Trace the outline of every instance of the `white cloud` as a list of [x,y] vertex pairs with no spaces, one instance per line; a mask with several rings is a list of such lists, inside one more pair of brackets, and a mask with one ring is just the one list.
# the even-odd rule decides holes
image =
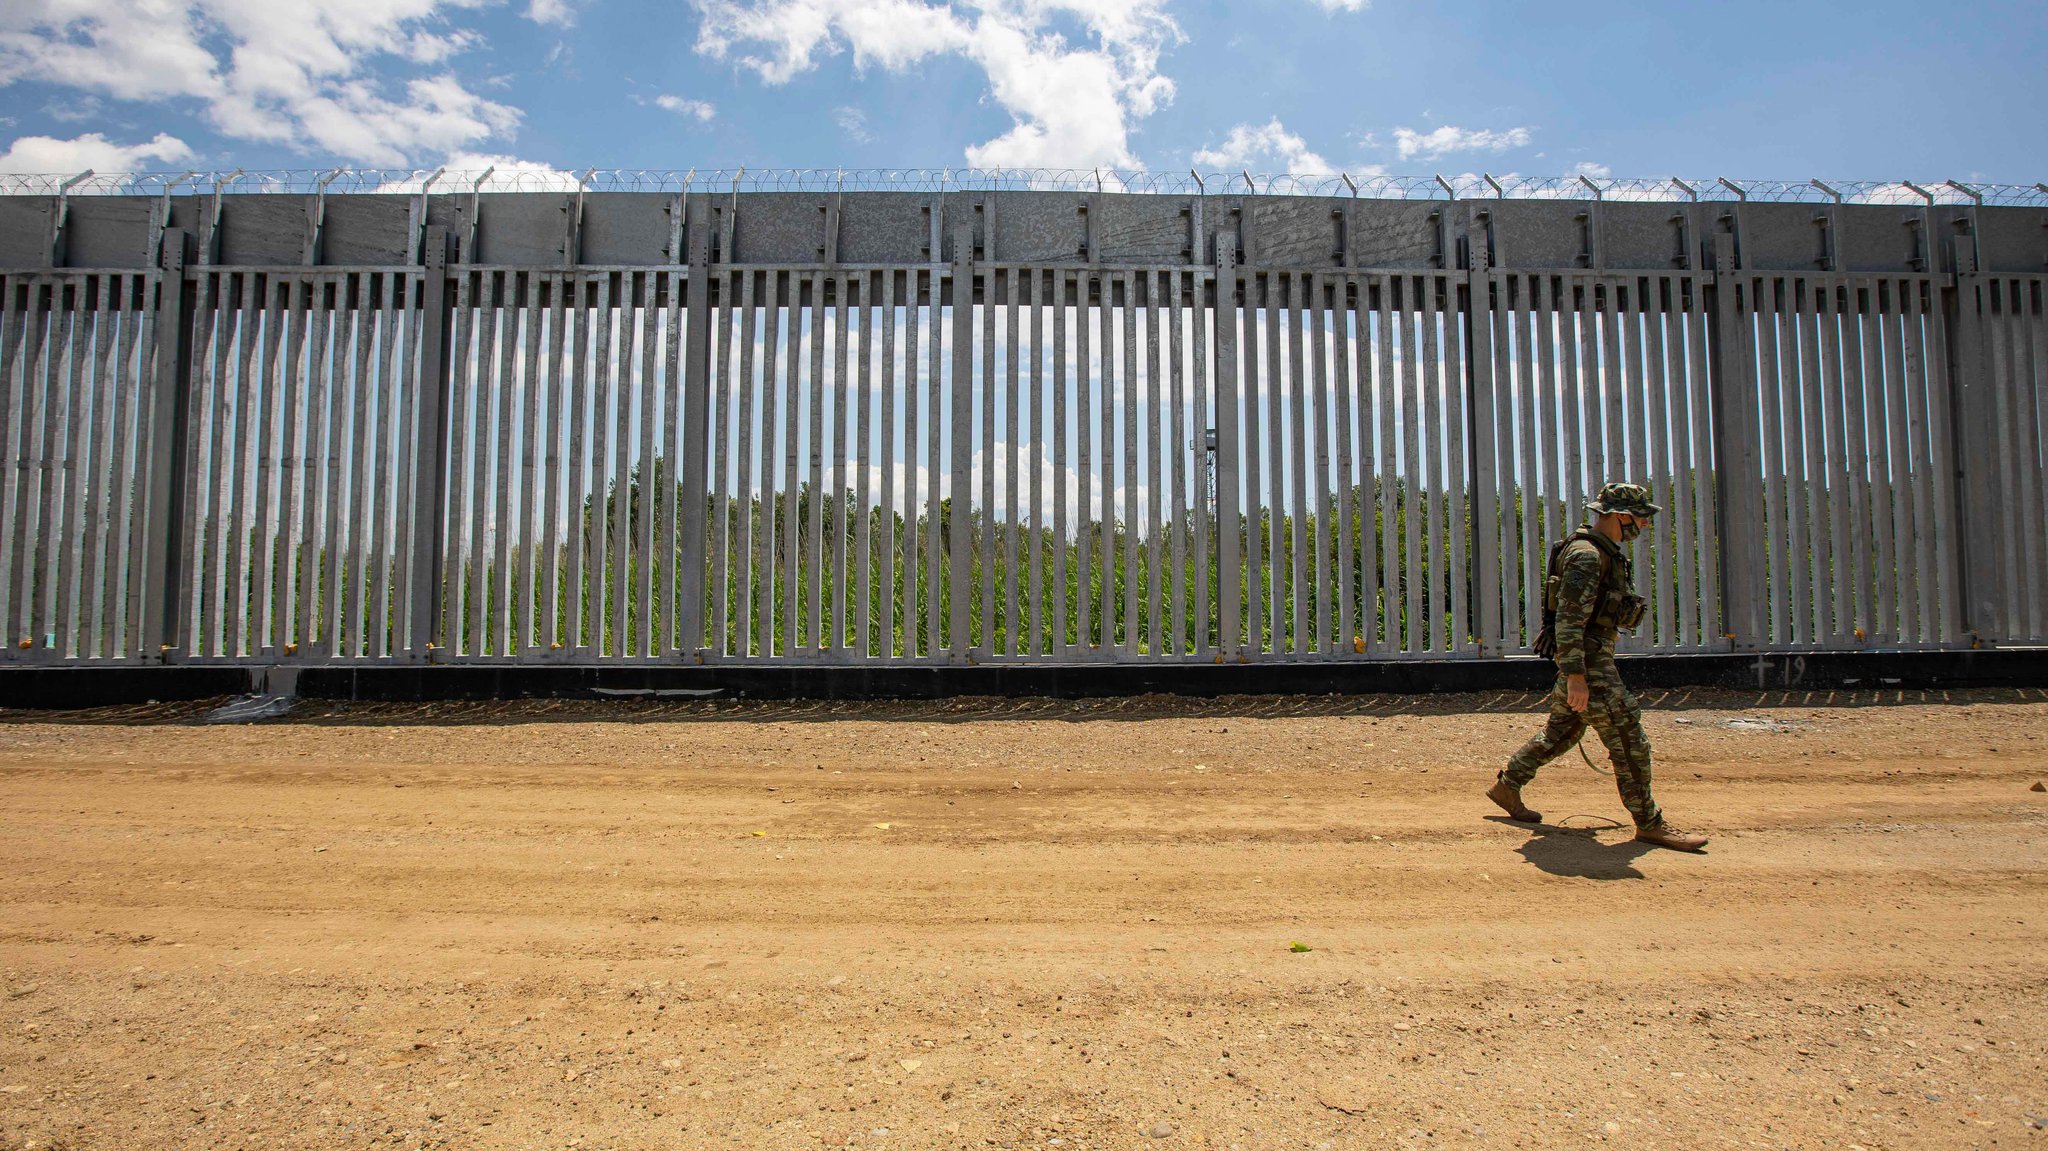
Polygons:
[[1370,0],[1314,0],[1317,6],[1328,12],[1342,12],[1353,13],[1361,11],[1369,6]]
[[539,24],[569,28],[575,21],[575,10],[572,0],[530,0],[525,14],[527,19]]
[[515,109],[477,96],[449,73],[380,80],[375,66],[386,62],[437,65],[474,41],[470,34],[437,31],[444,9],[468,6],[468,0],[64,0],[58,4],[0,6],[0,86],[33,80],[137,102],[189,97],[201,102],[211,123],[227,136],[332,153],[365,163],[398,164],[413,156],[452,150],[513,131],[520,115]]
[[[1010,131],[965,149],[969,164],[986,167],[1142,167],[1129,143],[1131,124],[1173,99],[1173,83],[1159,73],[1159,54],[1181,34],[1160,0],[955,0],[929,5],[913,0],[695,0],[702,15],[697,50],[716,59],[734,58],[770,84],[780,84],[818,65],[820,57],[851,50],[855,67],[901,71],[933,55],[958,55],[983,69],[994,100],[1013,118]],[[1078,29],[1078,43],[1070,42],[1062,28]]]
[[134,145],[122,145],[111,142],[99,133],[90,133],[68,140],[39,136],[17,138],[0,157],[0,172],[51,174],[71,174],[90,169],[102,173],[131,172],[151,167],[152,163],[169,164],[191,159],[192,150],[180,139],[160,133],[150,141]]
[[835,122],[852,142],[862,144],[872,142],[873,136],[868,130],[868,121],[865,112],[858,108],[849,106],[842,106],[835,109],[834,115]]
[[1610,167],[1602,164],[1590,162],[1580,162],[1573,167],[1572,175],[1598,179],[1608,178],[1611,174]]
[[1527,146],[1531,139],[1531,130],[1523,126],[1500,131],[1464,129],[1447,125],[1428,132],[1417,132],[1408,128],[1397,128],[1394,133],[1397,152],[1401,160],[1420,159],[1429,160],[1454,152],[1479,151],[1503,152],[1511,148]]
[[1323,157],[1310,150],[1302,137],[1287,130],[1276,116],[1263,126],[1241,124],[1234,127],[1220,146],[1198,150],[1192,157],[1195,166],[1231,171],[1248,168],[1293,174],[1328,173],[1335,170]]
[[691,117],[700,123],[709,123],[712,117],[719,114],[719,109],[706,100],[687,100],[681,96],[672,96],[663,94],[648,101],[662,111],[669,111],[681,117]]

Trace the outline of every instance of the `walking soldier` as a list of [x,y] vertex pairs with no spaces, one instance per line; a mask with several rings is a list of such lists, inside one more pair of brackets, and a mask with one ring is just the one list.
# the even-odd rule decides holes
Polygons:
[[1608,483],[1586,507],[1593,519],[1552,549],[1545,591],[1545,625],[1533,646],[1536,653],[1554,659],[1558,669],[1545,728],[1512,756],[1486,795],[1517,821],[1540,822],[1541,814],[1525,806],[1520,793],[1542,766],[1577,745],[1589,724],[1608,747],[1621,800],[1633,819],[1639,841],[1680,850],[1700,850],[1708,838],[1674,828],[1666,819],[1651,794],[1651,746],[1642,728],[1639,703],[1622,683],[1613,658],[1618,630],[1633,630],[1643,619],[1645,601],[1633,593],[1631,560],[1623,548],[1661,508],[1650,501],[1647,489],[1632,483]]

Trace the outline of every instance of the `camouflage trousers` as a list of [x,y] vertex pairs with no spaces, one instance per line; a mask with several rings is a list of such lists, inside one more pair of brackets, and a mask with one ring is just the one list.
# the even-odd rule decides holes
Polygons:
[[1588,704],[1584,713],[1573,712],[1567,702],[1567,678],[1560,673],[1548,698],[1549,712],[1546,727],[1512,756],[1501,778],[1517,789],[1526,786],[1542,766],[1572,749],[1590,723],[1608,749],[1620,798],[1638,827],[1654,826],[1663,817],[1651,793],[1651,745],[1642,728],[1639,702],[1623,685],[1610,656],[1587,661]]

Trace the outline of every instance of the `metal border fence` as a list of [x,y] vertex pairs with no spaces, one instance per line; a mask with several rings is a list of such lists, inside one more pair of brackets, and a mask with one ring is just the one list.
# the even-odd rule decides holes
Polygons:
[[18,179],[0,199],[0,588],[6,663],[1118,663],[1490,659],[1522,653],[1541,609],[1542,557],[1605,477],[1646,481],[1667,510],[1635,550],[1650,617],[1623,650],[1661,652],[1912,650],[2047,640],[2048,193],[1961,186],[1493,179],[1205,176],[1031,172],[697,173],[340,173]]

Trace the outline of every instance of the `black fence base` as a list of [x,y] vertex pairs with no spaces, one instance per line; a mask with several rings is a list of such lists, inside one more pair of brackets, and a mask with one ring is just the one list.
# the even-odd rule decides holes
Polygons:
[[[1238,695],[1410,694],[1543,689],[1553,680],[1551,665],[1529,658],[1492,660],[1410,660],[1377,662],[1130,665],[797,666],[525,665],[368,666],[0,668],[0,708],[68,709],[205,698],[268,690],[321,699],[395,702],[534,698],[929,699],[963,696],[1087,698],[1159,693],[1199,697]],[[1781,690],[2048,687],[2048,648],[1959,651],[1625,656],[1619,660],[1624,678],[1634,687]]]

